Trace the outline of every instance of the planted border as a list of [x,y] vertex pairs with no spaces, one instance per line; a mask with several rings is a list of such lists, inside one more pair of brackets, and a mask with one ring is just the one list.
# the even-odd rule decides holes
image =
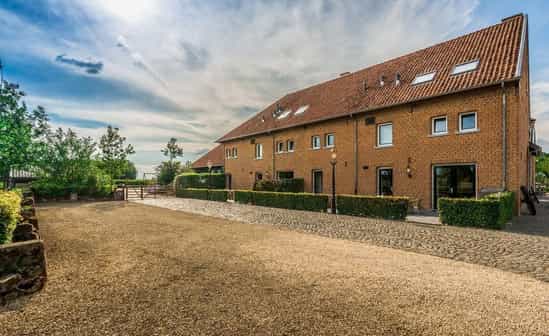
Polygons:
[[21,207],[21,203],[22,199],[20,193],[12,191],[7,192],[0,192],[0,244],[5,244],[11,242],[13,237],[13,233],[17,225],[18,220],[20,219]]
[[289,193],[275,192],[253,191],[237,190],[235,193],[235,202],[246,204],[251,204],[259,206],[310,211],[321,212],[325,212],[328,204],[328,195],[305,193]]
[[409,198],[405,197],[381,196],[344,195],[338,195],[336,198],[338,212],[341,214],[354,216],[379,218],[397,220],[403,220],[406,218],[409,204]]
[[176,196],[182,198],[188,198],[205,200],[218,201],[223,202],[227,201],[228,195],[228,190],[212,190],[192,188],[187,188],[185,189],[178,189],[176,192]]

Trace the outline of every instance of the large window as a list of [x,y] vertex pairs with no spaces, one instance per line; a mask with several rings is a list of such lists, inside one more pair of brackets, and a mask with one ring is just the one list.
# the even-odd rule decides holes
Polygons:
[[330,133],[325,135],[325,147],[329,148],[334,147],[335,143],[335,135]]
[[384,167],[378,169],[378,185],[377,189],[378,195],[387,196],[392,196],[393,194],[393,169]]
[[262,144],[256,144],[255,147],[255,158],[258,159],[262,159],[263,157],[263,148]]
[[320,136],[314,135],[316,136],[312,136],[311,141],[311,148],[314,149],[320,149],[321,147],[321,140]]
[[441,117],[436,117],[432,119],[432,134],[435,135],[441,135],[446,134],[448,133],[447,124],[447,118],[448,117],[445,116]]
[[287,143],[287,148],[288,152],[293,152],[295,149],[295,142],[292,140],[288,140]]
[[460,114],[459,119],[459,131],[463,133],[466,132],[470,132],[477,131],[477,116],[476,112],[469,112],[471,113],[466,113]]
[[386,124],[382,124],[378,125],[378,130],[377,135],[378,139],[377,144],[378,147],[390,146],[393,144],[392,129],[392,123],[384,123]]

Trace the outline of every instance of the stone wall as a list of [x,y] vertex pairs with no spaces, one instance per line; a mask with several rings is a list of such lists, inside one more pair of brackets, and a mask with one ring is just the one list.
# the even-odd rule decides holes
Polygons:
[[26,194],[22,203],[21,220],[17,225],[13,234],[13,242],[8,244],[0,245],[0,304],[4,304],[9,300],[21,295],[32,293],[41,289],[47,280],[46,263],[43,241],[41,241],[38,232],[38,221],[35,215],[34,199]]

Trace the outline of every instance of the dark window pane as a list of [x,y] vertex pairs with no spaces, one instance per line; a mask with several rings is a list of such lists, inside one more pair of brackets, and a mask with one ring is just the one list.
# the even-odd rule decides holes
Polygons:
[[380,195],[389,196],[393,195],[393,170],[384,168],[385,169],[379,169],[378,171],[379,177],[378,183],[379,183],[378,187],[378,191]]
[[465,115],[461,116],[461,128],[462,130],[466,130],[475,129],[476,127],[476,123],[475,118],[476,120],[476,115],[474,114],[467,114],[469,115]]

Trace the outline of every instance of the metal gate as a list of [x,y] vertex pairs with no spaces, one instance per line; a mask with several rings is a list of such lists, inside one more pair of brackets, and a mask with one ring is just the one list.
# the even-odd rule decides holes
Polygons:
[[168,186],[156,184],[149,185],[126,185],[120,188],[124,191],[124,200],[128,201],[133,200],[140,200],[160,197],[161,196],[166,196],[170,194],[172,190],[171,186]]

